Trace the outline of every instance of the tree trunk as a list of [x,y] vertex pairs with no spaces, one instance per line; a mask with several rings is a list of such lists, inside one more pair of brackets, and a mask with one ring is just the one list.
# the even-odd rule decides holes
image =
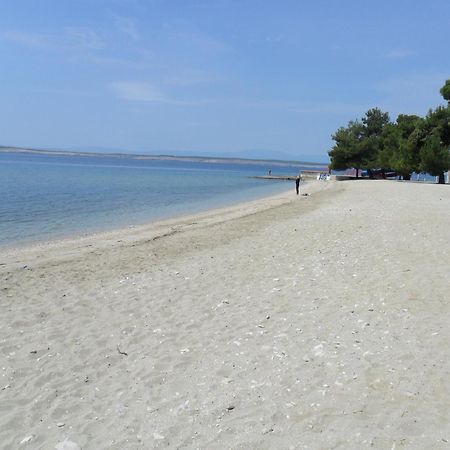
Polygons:
[[406,180],[411,180],[411,174],[405,174],[407,175],[403,175],[403,179]]
[[360,169],[356,168],[356,178],[359,178],[359,170]]
[[442,172],[439,174],[438,183],[439,184],[445,184],[445,174],[446,173]]

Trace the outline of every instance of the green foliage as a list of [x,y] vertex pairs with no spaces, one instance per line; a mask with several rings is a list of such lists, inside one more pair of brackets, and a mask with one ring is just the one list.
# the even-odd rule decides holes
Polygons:
[[446,107],[440,106],[434,110],[430,110],[425,119],[428,132],[428,134],[435,134],[439,135],[443,145],[450,146],[450,105]]
[[399,115],[395,124],[391,124],[384,130],[383,137],[383,144],[378,156],[378,166],[385,169],[390,169],[394,170],[406,178],[414,171],[419,171],[420,161],[420,154],[419,137],[414,134],[420,125],[422,119],[414,115]]
[[420,168],[423,172],[426,172],[434,176],[438,176],[439,175],[450,167],[450,157],[448,148],[443,146],[438,135],[429,135],[426,139],[424,144],[420,152],[421,159]]
[[422,171],[427,172],[436,177],[450,168],[450,106],[444,107],[440,106],[434,110],[430,110],[424,120],[421,127],[418,128],[419,132],[419,142],[421,162],[420,167]]
[[332,137],[336,143],[333,147],[329,154],[331,161],[330,167],[333,169],[341,170],[353,167],[357,169],[372,168],[377,158],[378,152],[381,146],[383,129],[389,122],[389,115],[376,108],[368,111],[360,121],[350,121],[346,128],[340,127]]
[[440,90],[440,92],[444,99],[448,101],[450,104],[450,79],[448,79]]
[[440,92],[449,103],[447,107],[441,106],[429,111],[425,118],[414,115],[399,114],[395,123],[390,122],[389,115],[377,108],[369,109],[361,120],[351,121],[346,128],[342,126],[332,137],[335,143],[329,153],[332,169],[344,169],[348,168],[365,169],[372,169],[377,168],[394,170],[406,178],[413,172],[425,171],[442,179],[442,173],[450,168],[450,80],[447,80]]
[[422,119],[416,115],[410,115],[400,114],[397,118],[396,122],[397,126],[400,131],[403,138],[408,138],[411,134],[417,127],[420,123]]
[[365,117],[362,118],[362,121],[365,127],[364,131],[366,137],[376,136],[380,136],[384,128],[390,121],[388,113],[384,113],[378,108],[372,108],[366,112]]
[[358,121],[350,121],[347,128],[340,127],[332,137],[336,143],[329,153],[331,160],[331,168],[338,170],[342,170],[351,167],[359,167],[362,163],[360,144],[362,137],[363,125]]

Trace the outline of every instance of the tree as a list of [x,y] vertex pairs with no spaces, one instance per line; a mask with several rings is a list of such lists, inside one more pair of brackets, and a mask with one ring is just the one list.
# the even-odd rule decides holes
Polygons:
[[363,125],[357,120],[355,121],[350,121],[347,128],[341,127],[332,135],[333,140],[336,142],[329,154],[331,161],[330,168],[338,170],[342,170],[353,167],[356,168],[358,177],[358,171],[363,163],[360,143],[363,135]]
[[[382,148],[382,139],[383,131],[390,122],[389,115],[390,114],[382,112],[379,108],[373,108],[368,110],[362,120],[364,127],[364,136],[362,141],[362,145],[365,150],[364,153],[364,158],[365,168],[368,169],[370,174],[370,169],[377,167],[380,156],[380,152]],[[386,168],[386,166],[382,166],[382,168]]]
[[446,107],[442,106],[437,107],[435,110],[430,110],[426,117],[427,127],[429,131],[429,134],[433,133],[437,133],[441,140],[443,145],[450,147],[450,105]]
[[439,176],[439,183],[444,184],[444,171],[450,167],[450,156],[448,148],[443,146],[438,135],[436,134],[432,134],[427,137],[420,153],[421,158],[421,162],[420,166],[421,170],[435,176]]
[[383,112],[377,108],[373,108],[366,112],[365,116],[359,122],[358,120],[349,122],[347,128],[341,127],[337,131],[332,137],[336,143],[333,147],[329,154],[331,162],[330,168],[340,170],[355,167],[357,177],[360,169],[369,169],[375,168],[378,154],[381,147],[381,136],[384,128],[389,122],[389,115]]
[[419,171],[420,161],[420,146],[416,144],[414,134],[423,119],[415,115],[404,115],[402,114],[397,117],[396,123],[385,126],[382,137],[382,149],[379,151],[378,164],[381,168],[389,168],[396,171],[405,179],[410,179],[412,172]]
[[430,110],[425,119],[422,126],[419,140],[421,160],[421,170],[429,173],[434,176],[439,176],[439,183],[444,183],[444,172],[450,168],[450,105],[446,107],[440,106],[434,110]]
[[384,128],[390,121],[388,113],[384,113],[378,108],[372,108],[366,112],[365,117],[362,118],[362,121],[365,127],[364,132],[366,137],[380,136],[382,133]]
[[357,176],[360,169],[367,169],[370,175],[372,169],[381,167],[382,173],[386,169],[393,169],[408,180],[412,172],[424,171],[439,177],[439,183],[444,183],[444,172],[450,169],[450,78],[440,90],[443,97],[448,102],[448,106],[439,106],[434,110],[430,110],[425,119],[415,115],[400,114],[397,118],[396,123],[391,123],[388,114],[377,108],[369,109],[361,120],[351,121],[346,128],[341,126],[332,137],[336,144],[329,152],[331,163],[329,168],[340,169],[355,168]]
[[394,156],[399,144],[400,138],[399,130],[396,124],[389,124],[383,129],[382,139],[382,143],[377,155],[377,160],[375,166],[382,168],[393,168],[392,163]]
[[449,104],[450,106],[450,79],[448,79],[440,90],[440,92],[443,97]]
[[408,139],[413,132],[418,126],[422,120],[422,118],[416,115],[412,115],[400,114],[397,118],[396,123],[401,133],[401,138]]

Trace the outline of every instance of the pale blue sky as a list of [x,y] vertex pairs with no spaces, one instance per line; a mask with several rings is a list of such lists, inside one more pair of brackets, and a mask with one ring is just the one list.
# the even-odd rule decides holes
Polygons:
[[309,1],[155,0],[6,0],[1,3],[0,28],[1,83],[0,144],[52,148],[110,148],[142,153],[233,154],[249,150],[281,152],[296,158],[324,161],[332,144],[330,135],[340,126],[362,115],[368,108],[376,106],[388,111],[394,119],[398,113],[426,114],[428,108],[443,103],[438,91],[450,74],[450,6],[448,0]]

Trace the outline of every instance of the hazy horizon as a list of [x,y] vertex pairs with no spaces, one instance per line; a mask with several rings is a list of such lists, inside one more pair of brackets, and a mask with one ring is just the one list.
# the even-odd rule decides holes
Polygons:
[[[202,159],[221,159],[257,161],[268,162],[273,161],[283,163],[295,162],[299,163],[323,165],[329,164],[329,161],[322,161],[310,159],[301,160],[293,158],[289,159],[290,155],[285,155],[274,152],[271,158],[272,152],[268,152],[265,156],[257,151],[257,155],[252,154],[252,152],[244,152],[230,153],[223,155],[219,153],[208,152],[195,154],[187,151],[151,153],[152,152],[128,152],[122,149],[112,148],[93,148],[89,147],[83,148],[56,148],[20,147],[0,144],[0,152],[20,152],[24,151],[37,154],[44,153],[78,154],[83,155],[87,154],[103,156],[112,156],[149,157],[197,158]],[[280,156],[285,156],[285,158],[280,158]]]

